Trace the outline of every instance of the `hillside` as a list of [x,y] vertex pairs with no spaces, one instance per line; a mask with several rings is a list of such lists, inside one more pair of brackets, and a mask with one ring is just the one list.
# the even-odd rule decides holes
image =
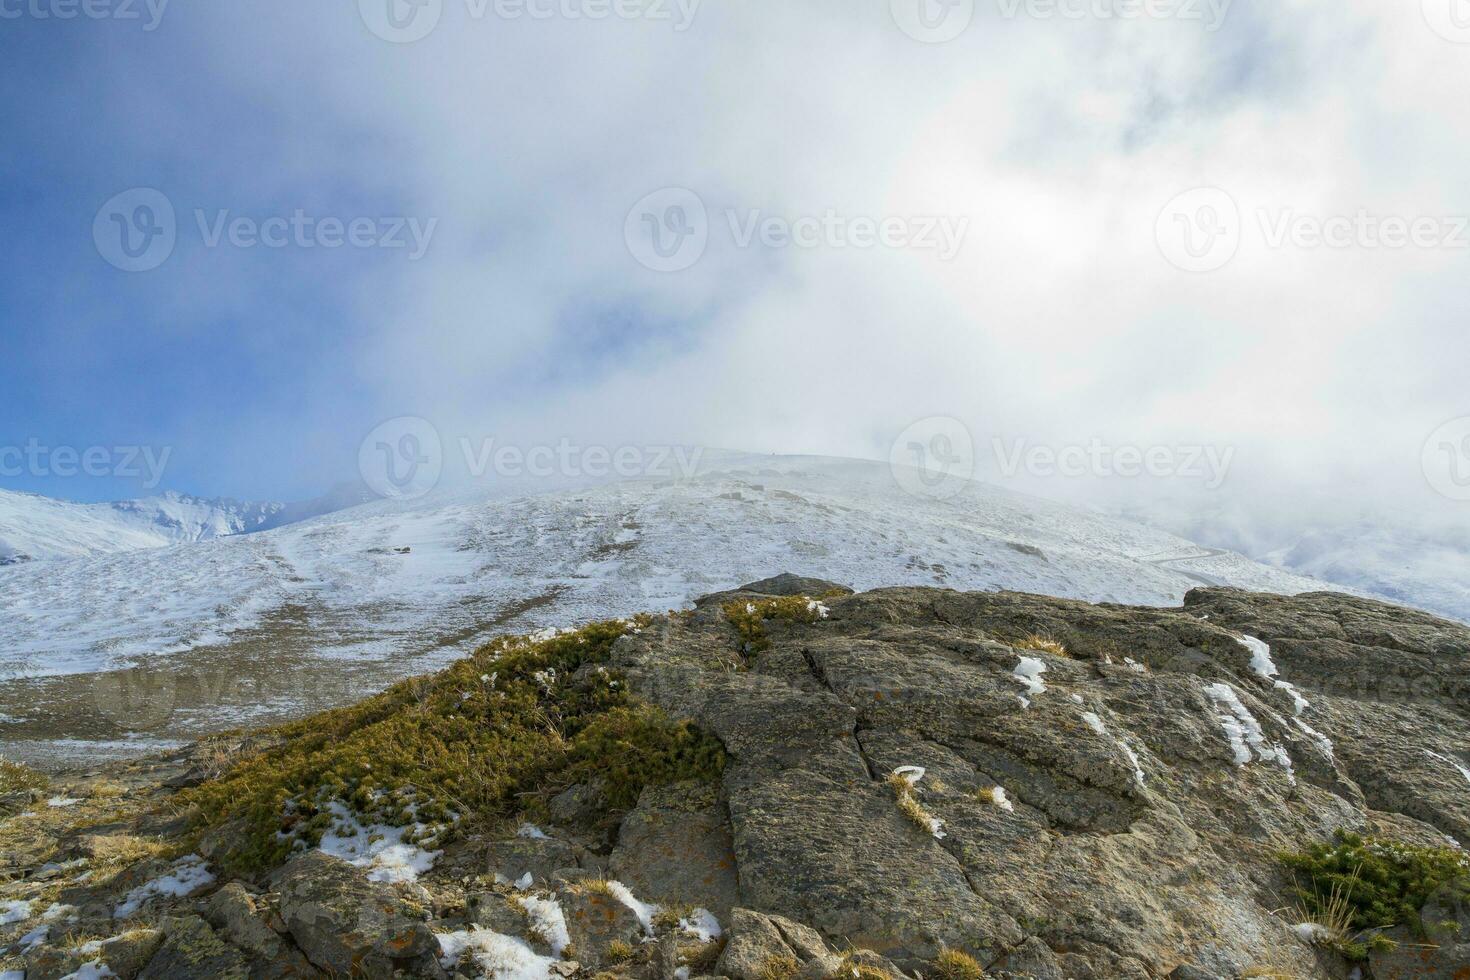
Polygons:
[[808,457],[726,458],[689,481],[643,481],[520,497],[474,493],[365,505],[259,534],[219,538],[185,546],[14,566],[0,574],[0,615],[8,634],[0,652],[0,734],[12,756],[39,761],[84,753],[145,751],[240,722],[282,720],[368,695],[401,677],[440,666],[496,633],[604,619],[632,609],[671,609],[774,567],[820,570],[862,589],[891,584],[932,585],[968,590],[1014,589],[1095,601],[1176,604],[1197,584],[1221,584],[1285,593],[1319,589],[1319,583],[1128,522],[975,484],[972,491],[946,501],[912,496],[899,489],[886,464]]
[[218,737],[164,758],[42,778],[11,766],[0,802],[0,842],[14,875],[0,889],[6,961],[32,979],[115,975],[128,980],[335,976],[606,980],[980,978],[1051,980],[1453,977],[1470,968],[1470,861],[1456,841],[1470,839],[1470,629],[1417,612],[1330,593],[1286,597],[1197,588],[1178,609],[1094,604],[1030,595],[906,587],[855,594],[829,582],[784,576],[700,599],[691,611],[494,641],[439,674],[403,683],[370,700],[271,731]]

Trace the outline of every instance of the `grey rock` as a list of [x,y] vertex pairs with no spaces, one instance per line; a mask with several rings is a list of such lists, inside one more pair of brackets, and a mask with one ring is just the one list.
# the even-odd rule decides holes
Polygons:
[[268,914],[239,882],[233,882],[225,886],[210,897],[206,905],[205,916],[220,935],[251,956],[251,980],[282,980],[286,978],[319,976],[319,972],[308,961],[305,956],[271,927]]
[[768,973],[771,965],[782,960],[790,961],[793,975],[801,969],[802,961],[786,942],[781,933],[767,916],[749,909],[735,908],[732,913],[728,931],[728,941],[716,965],[717,974],[737,980],[758,980]]
[[161,931],[153,929],[137,929],[106,940],[101,945],[99,957],[120,980],[135,980],[157,953],[165,938]]
[[610,873],[644,900],[672,906],[705,907],[723,922],[740,896],[729,822],[723,805],[712,787],[696,783],[672,786],[652,786],[644,790],[637,806],[621,824],[618,845],[610,859]]
[[488,872],[498,874],[513,883],[529,872],[537,883],[549,882],[554,874],[562,869],[587,867],[594,870],[598,863],[596,857],[584,847],[571,842],[549,838],[517,838],[495,842],[487,846]]
[[396,970],[418,970],[429,977],[441,973],[437,963],[438,942],[429,928],[389,887],[368,881],[361,871],[345,862],[315,851],[293,859],[280,873],[281,914],[297,946],[314,965],[327,972],[371,978],[391,978]]
[[557,892],[568,929],[572,955],[585,966],[596,970],[609,961],[609,947],[616,942],[636,947],[643,938],[642,924],[634,912],[617,898],[593,883],[584,881],[568,885]]
[[195,915],[165,918],[162,923],[164,942],[137,976],[137,980],[249,980],[249,967],[245,957],[240,951],[220,938],[203,919]]

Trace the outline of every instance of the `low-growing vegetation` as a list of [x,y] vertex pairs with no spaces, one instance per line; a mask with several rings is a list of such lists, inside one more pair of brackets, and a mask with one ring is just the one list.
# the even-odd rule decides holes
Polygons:
[[802,623],[813,623],[827,617],[824,600],[846,595],[840,590],[814,597],[803,595],[743,600],[726,603],[722,608],[725,618],[733,625],[740,637],[742,654],[749,656],[768,650],[770,643],[765,624],[771,620]]
[[226,773],[182,795],[198,827],[214,827],[244,819],[243,841],[226,856],[226,864],[255,871],[279,864],[299,842],[314,847],[336,819],[329,806],[344,803],[366,823],[422,828],[414,843],[434,847],[459,820],[499,820],[534,811],[559,789],[596,776],[604,782],[606,796],[614,808],[631,807],[644,785],[691,779],[714,780],[724,766],[724,750],[716,739],[630,696],[620,675],[606,668],[614,642],[641,622],[611,621],[556,635],[499,639],[436,675],[405,681],[359,704],[330,711],[273,730],[269,747],[234,763]]
[[43,791],[49,787],[49,780],[43,774],[24,765],[0,758],[0,795],[29,791]]
[[1375,949],[1391,948],[1392,943],[1377,931],[1403,925],[1422,938],[1431,930],[1453,929],[1453,924],[1422,921],[1421,913],[1433,895],[1444,899],[1446,889],[1454,891],[1451,901],[1470,901],[1470,855],[1453,847],[1425,847],[1355,834],[1341,829],[1333,840],[1280,856],[1283,862],[1300,875],[1296,893],[1301,905],[1297,914],[1304,924],[1317,926],[1315,940],[1338,949],[1352,959],[1361,959]]

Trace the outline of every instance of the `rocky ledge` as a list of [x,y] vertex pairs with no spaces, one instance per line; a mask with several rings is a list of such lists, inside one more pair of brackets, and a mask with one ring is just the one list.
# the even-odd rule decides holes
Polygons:
[[0,975],[9,978],[430,977],[636,977],[644,980],[926,977],[930,978],[1470,977],[1470,863],[1457,841],[1470,841],[1470,629],[1389,605],[1327,593],[1285,597],[1206,587],[1170,610],[1091,604],[1030,595],[899,588],[856,594],[829,582],[783,576],[701,599],[694,610],[497,644],[441,675],[403,684],[368,704],[274,731],[216,738],[173,756],[51,779],[14,769],[0,804]]

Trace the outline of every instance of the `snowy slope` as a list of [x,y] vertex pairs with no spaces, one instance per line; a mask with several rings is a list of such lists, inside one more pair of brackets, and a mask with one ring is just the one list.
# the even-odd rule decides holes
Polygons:
[[195,648],[223,648],[271,629],[273,656],[295,641],[302,656],[372,660],[407,665],[406,656],[448,656],[494,631],[678,607],[692,597],[784,570],[827,577],[861,588],[904,583],[939,584],[961,589],[1015,589],[1104,601],[1177,605],[1186,590],[1205,581],[1287,593],[1322,588],[1321,584],[1227,553],[1210,553],[1172,534],[980,485],[946,502],[908,495],[899,489],[885,464],[820,458],[737,457],[688,482],[637,482],[513,499],[496,499],[484,493],[370,504],[259,534],[215,537],[182,546],[17,565],[0,573],[0,679],[84,673],[178,657]]
[[271,529],[361,501],[341,492],[305,504],[249,503],[220,498],[204,499],[171,492],[148,498],[113,503],[79,504],[34,495],[0,490],[0,565],[62,557],[69,558],[155,548]]

